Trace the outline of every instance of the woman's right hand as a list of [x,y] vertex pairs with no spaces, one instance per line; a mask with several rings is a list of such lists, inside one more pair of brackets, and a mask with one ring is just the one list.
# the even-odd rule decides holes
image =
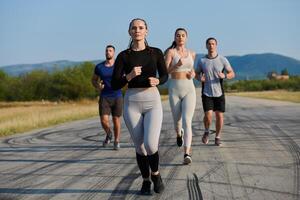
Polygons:
[[126,75],[127,82],[128,81],[129,81],[137,76],[141,75],[142,71],[142,66],[135,66],[130,73]]

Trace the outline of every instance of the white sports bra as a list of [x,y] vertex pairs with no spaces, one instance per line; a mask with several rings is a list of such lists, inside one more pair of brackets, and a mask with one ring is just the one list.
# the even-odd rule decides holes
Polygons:
[[[186,57],[182,57],[181,60],[182,61],[182,65],[177,68],[177,69],[173,71],[175,72],[179,72],[190,71],[193,69],[194,65],[194,61],[191,54],[189,50],[188,51],[188,55]],[[175,48],[175,53],[173,58],[172,61],[172,65],[176,65],[178,62],[180,58],[180,56]]]

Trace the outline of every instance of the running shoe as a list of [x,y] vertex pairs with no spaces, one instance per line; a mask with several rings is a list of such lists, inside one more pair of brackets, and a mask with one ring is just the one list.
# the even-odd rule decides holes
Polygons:
[[187,165],[192,163],[192,159],[190,155],[189,154],[185,154],[184,157],[183,164]]
[[181,147],[183,144],[183,136],[184,132],[182,128],[181,130],[181,136],[177,136],[177,143],[178,147]]
[[204,134],[202,138],[202,142],[205,144],[208,144],[209,140],[209,132],[204,132]]
[[114,150],[119,150],[120,148],[120,143],[118,142],[114,142]]
[[112,138],[112,134],[110,131],[106,136],[105,140],[103,142],[103,147],[105,147],[111,142]]
[[151,181],[149,180],[144,180],[142,184],[142,189],[141,187],[140,194],[143,195],[151,195]]
[[156,175],[151,174],[151,179],[154,185],[154,191],[157,193],[161,193],[164,189],[164,185],[161,178],[160,174]]

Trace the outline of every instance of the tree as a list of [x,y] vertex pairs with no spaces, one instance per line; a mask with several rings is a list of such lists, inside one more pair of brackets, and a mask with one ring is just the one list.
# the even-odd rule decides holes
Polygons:
[[289,75],[288,72],[287,68],[285,68],[285,69],[281,71],[281,75]]

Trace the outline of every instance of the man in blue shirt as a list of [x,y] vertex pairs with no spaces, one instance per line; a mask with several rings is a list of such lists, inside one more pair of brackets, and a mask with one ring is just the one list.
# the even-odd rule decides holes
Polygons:
[[123,100],[122,94],[121,90],[113,90],[111,86],[111,79],[114,67],[114,59],[115,47],[111,45],[107,45],[105,52],[106,60],[96,65],[94,70],[94,74],[92,78],[92,83],[94,87],[98,90],[100,95],[99,102],[99,109],[100,119],[102,126],[106,133],[106,137],[103,143],[104,148],[111,142],[112,138],[112,132],[110,126],[109,118],[111,113],[112,117],[114,134],[114,149],[117,150],[120,148],[120,140],[121,120],[120,118],[122,114]]

